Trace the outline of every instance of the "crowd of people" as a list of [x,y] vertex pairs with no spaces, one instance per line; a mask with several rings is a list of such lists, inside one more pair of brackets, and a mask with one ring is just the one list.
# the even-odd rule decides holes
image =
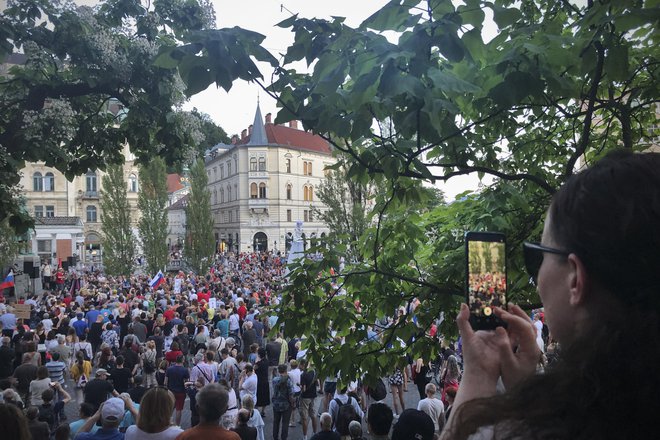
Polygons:
[[[263,439],[268,418],[274,440],[287,440],[290,424],[302,423],[302,439],[363,439],[367,430],[370,439],[402,440],[524,438],[649,438],[657,436],[656,408],[660,405],[658,376],[648,370],[660,362],[660,252],[660,154],[621,152],[608,156],[572,177],[554,196],[547,215],[541,243],[524,243],[525,265],[545,307],[531,318],[519,306],[493,307],[493,313],[507,325],[492,331],[474,331],[469,322],[470,308],[463,303],[457,318],[461,347],[446,346],[440,362],[412,361],[388,377],[393,404],[388,406],[385,382],[366,387],[359,383],[339,387],[337,378],[319,378],[297,339],[286,340],[275,316],[264,316],[263,306],[277,303],[284,262],[276,254],[222,255],[206,277],[180,273],[155,286],[145,277],[106,277],[102,273],[70,274],[60,286],[23,301],[33,309],[30,319],[17,319],[11,300],[0,302],[1,343],[0,348],[0,423],[5,437],[18,440],[113,439]],[[417,408],[408,408],[401,397],[410,383],[416,384],[420,397]],[[79,406],[76,420],[66,421],[66,408],[74,400]],[[189,420],[182,420],[185,403],[189,402]],[[544,369],[543,349],[552,365]]]
[[[356,383],[337,390],[337,378],[320,378],[307,360],[299,339],[286,339],[275,315],[265,313],[265,306],[278,303],[284,263],[280,256],[272,253],[220,254],[207,277],[180,272],[166,277],[161,285],[152,287],[147,276],[111,277],[97,271],[80,273],[72,270],[58,280],[44,272],[45,293],[19,301],[32,306],[31,319],[17,319],[10,301],[0,302],[0,321],[3,337],[0,352],[0,379],[4,404],[12,403],[24,412],[33,440],[53,438],[96,438],[114,431],[128,439],[142,439],[156,433],[165,438],[202,438],[215,426],[223,432],[235,431],[242,438],[265,439],[266,418],[270,417],[274,439],[287,440],[290,427],[302,425],[302,438],[333,438],[333,434],[356,435],[368,421],[368,413],[389,412],[389,416],[378,415],[385,421],[369,428],[372,438],[379,438],[377,432],[389,433],[392,421],[403,417],[405,406],[402,396],[393,409],[369,395],[369,389]],[[396,372],[397,381],[389,380],[392,393],[414,381],[420,391],[421,408],[432,417],[433,432],[438,433],[444,423],[444,403],[435,397],[436,389],[427,372],[433,367],[427,362],[422,373],[411,367]],[[65,409],[74,402],[79,405],[77,418],[68,423]],[[222,412],[206,413],[207,401],[214,401],[210,406]],[[187,401],[189,419],[182,419]],[[195,430],[183,432],[180,426],[189,426]],[[216,434],[221,438],[237,438],[227,434]],[[367,405],[379,402],[374,412]],[[50,274],[64,272],[55,268]]]

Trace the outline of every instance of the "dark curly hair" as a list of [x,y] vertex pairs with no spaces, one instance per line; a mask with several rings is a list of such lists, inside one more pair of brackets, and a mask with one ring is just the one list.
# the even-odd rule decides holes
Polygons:
[[660,376],[655,370],[660,362],[660,153],[615,152],[571,178],[554,196],[549,212],[551,232],[558,245],[579,257],[596,286],[593,294],[603,296],[588,327],[563,347],[559,361],[543,374],[535,375],[504,394],[470,401],[456,409],[454,428],[448,437],[464,439],[482,427],[492,427],[495,438],[573,439],[655,438],[660,426],[657,410],[660,406]]

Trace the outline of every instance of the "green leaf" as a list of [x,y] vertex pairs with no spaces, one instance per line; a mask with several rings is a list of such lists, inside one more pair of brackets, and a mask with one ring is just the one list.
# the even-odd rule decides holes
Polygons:
[[400,32],[411,27],[420,20],[421,14],[411,16],[409,13],[410,8],[416,6],[418,2],[414,0],[392,0],[378,11],[366,19],[360,26],[362,28],[367,28],[379,31],[385,31],[390,30]]
[[516,8],[506,8],[495,5],[493,5],[494,20],[497,25],[499,29],[503,29],[513,24],[521,18],[521,11]]
[[440,52],[451,62],[459,62],[463,59],[465,55],[465,51],[462,42],[455,33],[445,33],[439,37],[439,41],[438,44]]
[[451,71],[446,70],[442,70],[438,68],[431,68],[428,72],[428,77],[434,82],[434,86],[440,89],[453,93],[475,93],[481,90],[478,86],[455,76]]
[[604,70],[611,81],[623,81],[629,78],[629,52],[628,45],[624,44],[616,45],[609,48],[606,55],[604,67]]

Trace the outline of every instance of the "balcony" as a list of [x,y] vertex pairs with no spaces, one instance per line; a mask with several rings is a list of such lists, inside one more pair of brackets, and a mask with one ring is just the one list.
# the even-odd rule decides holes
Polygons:
[[248,199],[248,204],[249,208],[267,208],[269,204],[269,199],[265,198],[252,198]]
[[99,199],[99,192],[97,191],[79,191],[79,196],[83,199]]

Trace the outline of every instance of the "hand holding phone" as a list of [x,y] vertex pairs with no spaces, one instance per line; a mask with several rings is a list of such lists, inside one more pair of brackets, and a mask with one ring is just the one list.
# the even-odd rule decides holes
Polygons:
[[490,232],[466,232],[466,299],[470,313],[470,323],[475,330],[492,330],[499,326],[506,327],[506,323],[493,313],[494,307],[506,308],[507,279],[505,238],[503,234]]

